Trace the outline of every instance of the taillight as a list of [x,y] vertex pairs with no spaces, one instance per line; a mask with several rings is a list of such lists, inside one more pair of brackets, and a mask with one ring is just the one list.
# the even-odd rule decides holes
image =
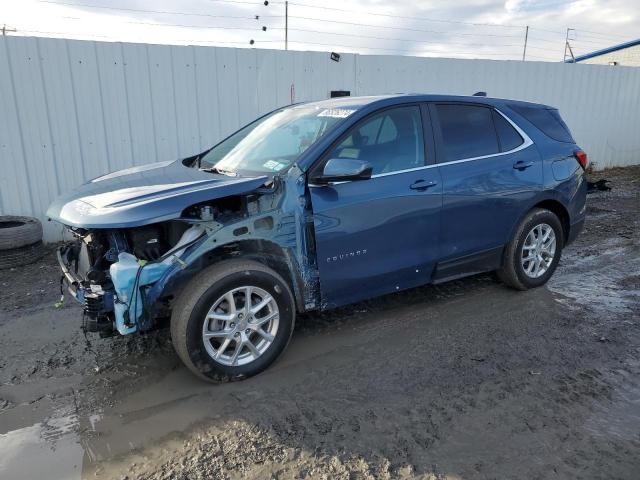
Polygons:
[[588,159],[587,155],[584,151],[580,150],[576,150],[574,153],[574,156],[583,169],[584,170],[586,170],[588,163]]

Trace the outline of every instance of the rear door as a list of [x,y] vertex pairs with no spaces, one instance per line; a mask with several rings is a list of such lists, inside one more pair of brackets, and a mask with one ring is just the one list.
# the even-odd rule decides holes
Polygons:
[[442,184],[435,163],[432,131],[428,118],[428,109],[415,105],[402,105],[377,112],[360,121],[336,143],[313,170],[320,171],[329,158],[354,158],[369,161],[373,167],[372,179],[343,182],[309,188],[312,201],[322,300],[324,306],[336,306],[423,284],[429,282],[439,252],[438,247]]
[[542,163],[538,152],[529,137],[512,121],[501,112],[491,106],[457,103],[435,103],[430,105],[438,154],[438,163],[443,185],[442,262],[438,268],[438,277],[444,277],[470,270],[469,264],[476,264],[471,270],[491,269],[499,263],[503,245],[507,242],[512,229],[528,204],[542,187]]

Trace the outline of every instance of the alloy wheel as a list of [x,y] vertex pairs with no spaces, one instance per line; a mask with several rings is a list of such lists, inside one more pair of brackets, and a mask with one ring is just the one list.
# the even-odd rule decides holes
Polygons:
[[242,286],[229,291],[217,299],[209,310],[203,324],[202,337],[206,350],[213,360],[221,364],[229,366],[236,366],[245,365],[258,359],[272,344],[278,331],[279,319],[279,312],[277,302],[269,293],[259,287],[251,286]]
[[552,264],[556,251],[556,236],[552,227],[545,223],[534,226],[528,233],[523,244],[521,254],[521,263],[524,273],[531,278],[538,278],[545,274]]

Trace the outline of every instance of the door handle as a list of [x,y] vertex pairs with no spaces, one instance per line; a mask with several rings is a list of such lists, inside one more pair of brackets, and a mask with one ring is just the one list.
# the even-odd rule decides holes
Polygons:
[[534,162],[530,161],[531,162],[517,161],[513,166],[514,169],[521,170],[521,171],[533,166]]
[[409,186],[410,189],[420,191],[424,191],[428,189],[437,185],[437,182],[433,181],[428,181],[421,179],[422,180],[418,180]]

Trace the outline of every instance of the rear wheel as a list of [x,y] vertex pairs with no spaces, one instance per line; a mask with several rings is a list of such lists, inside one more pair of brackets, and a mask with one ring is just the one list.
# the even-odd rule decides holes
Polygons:
[[559,218],[549,210],[535,208],[523,220],[518,227],[514,236],[505,249],[502,268],[497,272],[500,279],[509,286],[520,290],[524,290],[537,287],[546,283],[555,270],[560,259],[564,236],[563,230]]
[[214,381],[221,381],[252,376],[267,368],[284,351],[293,331],[295,316],[295,306],[293,296],[287,283],[274,271],[258,262],[239,260],[226,260],[207,268],[191,280],[184,289],[173,310],[171,321],[172,340],[176,351],[187,367],[203,379]]

